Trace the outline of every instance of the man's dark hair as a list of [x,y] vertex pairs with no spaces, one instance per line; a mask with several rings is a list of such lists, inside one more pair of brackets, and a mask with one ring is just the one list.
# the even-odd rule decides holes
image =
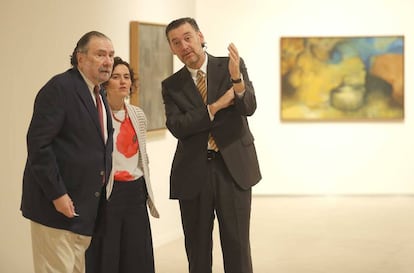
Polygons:
[[[181,18],[174,20],[167,25],[165,32],[166,37],[169,43],[170,41],[168,35],[170,31],[177,28],[186,23],[190,24],[196,32],[200,32],[200,29],[195,19],[194,19],[190,17],[185,17]],[[205,42],[201,45],[204,47],[205,46]]]
[[86,53],[88,50],[88,45],[92,37],[96,37],[103,38],[110,40],[107,36],[100,32],[96,31],[91,31],[83,35],[77,43],[75,48],[70,58],[71,65],[76,68],[78,64],[77,57],[77,53]]

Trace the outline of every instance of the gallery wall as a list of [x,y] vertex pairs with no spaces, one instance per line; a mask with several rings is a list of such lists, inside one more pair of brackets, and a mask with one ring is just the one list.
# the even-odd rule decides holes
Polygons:
[[[206,38],[209,52],[216,55],[227,55],[226,45],[233,41],[237,46],[247,65],[249,73],[255,87],[258,104],[258,108],[254,116],[249,119],[255,137],[264,180],[253,189],[255,194],[291,194],[295,195],[310,194],[414,194],[412,163],[414,159],[414,146],[411,141],[414,135],[412,100],[411,96],[413,87],[411,77],[414,67],[414,57],[412,53],[413,29],[412,11],[414,7],[412,2],[403,0],[362,1],[358,0],[342,1],[315,0],[311,1],[297,0],[283,2],[268,0],[227,2],[213,0],[208,2],[198,1],[196,13],[200,26]],[[280,122],[280,37],[320,36],[370,36],[375,35],[404,35],[405,46],[405,117],[403,121],[391,122],[378,121],[374,122],[361,121],[345,122]],[[213,21],[210,14],[214,14]]]

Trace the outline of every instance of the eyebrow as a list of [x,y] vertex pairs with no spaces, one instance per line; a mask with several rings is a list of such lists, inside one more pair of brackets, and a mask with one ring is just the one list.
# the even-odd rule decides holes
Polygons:
[[96,53],[108,53],[110,55],[114,55],[114,50],[108,51],[105,49],[98,49],[97,48]]
[[[192,31],[189,31],[182,34],[184,35],[181,36],[188,36],[188,35],[192,36],[194,34],[190,32]],[[181,38],[176,37],[171,39],[172,42],[177,40]]]

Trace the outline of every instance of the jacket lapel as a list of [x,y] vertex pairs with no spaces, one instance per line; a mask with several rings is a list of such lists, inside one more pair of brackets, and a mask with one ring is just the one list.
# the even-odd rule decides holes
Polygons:
[[[98,114],[96,107],[91,95],[88,87],[78,70],[74,70],[75,74],[74,77],[76,78],[75,85],[75,92],[77,93],[88,112],[91,117],[96,128],[98,134],[102,140],[104,142],[101,132]],[[108,110],[107,103],[104,102],[105,107],[107,115],[108,125],[109,125],[110,113],[108,116]],[[110,127],[108,126],[108,130],[109,132],[109,128],[112,128],[112,123]]]
[[219,58],[212,56],[208,54],[207,75],[207,83],[208,95],[207,99],[209,104],[214,102],[222,95],[219,91],[225,92],[229,88],[225,88],[225,90],[220,90],[224,88],[219,88],[226,82],[222,82],[227,78],[225,76],[228,74],[226,70],[227,66],[224,58]]
[[199,92],[188,69],[184,67],[177,73],[179,73],[178,77],[179,77],[177,82],[182,84],[182,86],[177,90],[182,90],[183,93],[186,98],[194,105],[203,105],[204,103],[200,93]]

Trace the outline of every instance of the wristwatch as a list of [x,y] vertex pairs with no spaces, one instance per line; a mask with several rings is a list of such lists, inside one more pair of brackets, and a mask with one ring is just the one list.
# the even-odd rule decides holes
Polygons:
[[240,78],[236,79],[231,79],[231,82],[235,84],[243,82],[242,81],[242,79]]

